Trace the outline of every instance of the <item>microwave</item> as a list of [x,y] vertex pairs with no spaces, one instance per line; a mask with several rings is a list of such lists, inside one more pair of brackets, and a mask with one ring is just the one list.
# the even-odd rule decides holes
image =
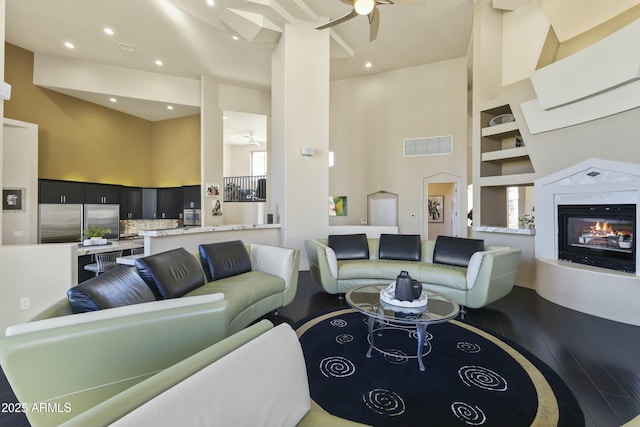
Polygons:
[[183,224],[186,226],[199,226],[201,225],[200,218],[200,209],[193,209],[189,208],[191,209],[184,209],[183,214]]

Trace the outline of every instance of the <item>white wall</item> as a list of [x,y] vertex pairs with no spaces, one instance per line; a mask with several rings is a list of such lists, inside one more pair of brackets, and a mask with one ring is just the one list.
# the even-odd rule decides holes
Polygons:
[[538,1],[532,1],[515,11],[503,14],[503,55],[510,61],[503,61],[502,80],[503,87],[521,80],[529,78],[530,74],[535,71],[550,27],[549,21]]
[[[312,23],[301,22],[294,25],[287,25],[273,56],[272,85],[272,137],[270,141],[270,153],[271,207],[277,215],[275,221],[283,225],[281,245],[303,250],[305,240],[312,231],[326,230],[328,223],[328,209],[327,205],[328,187],[329,109],[329,33],[317,31]],[[312,147],[317,154],[307,160],[299,154],[302,147]],[[305,256],[301,260],[301,269],[308,269]]]
[[[0,53],[3,59],[5,55],[5,9],[6,4],[5,0],[0,0]],[[3,164],[3,137],[0,133],[0,164]],[[4,82],[4,60],[0,64],[0,81]],[[0,117],[4,117],[4,100],[0,100]],[[0,188],[4,187],[3,186],[3,178],[0,172]],[[3,234],[1,226],[0,229],[0,242],[2,242]],[[0,210],[0,219],[3,219],[3,214]]]
[[[336,156],[336,165],[330,169],[329,195],[348,196],[348,217],[331,217],[330,225],[356,225],[367,216],[367,195],[379,191],[386,191],[398,194],[398,224],[401,233],[422,234],[424,221],[423,194],[424,178],[442,172],[465,177],[467,169],[467,79],[466,58],[453,60],[332,82],[331,87],[331,122],[330,147]],[[403,157],[403,138],[453,135],[453,154],[421,157]],[[466,192],[463,193],[461,210],[466,212]],[[465,180],[461,188],[467,188]]]
[[[208,76],[201,76],[201,155],[200,153],[202,191],[205,191],[206,184],[214,184],[223,185],[223,124],[222,111],[219,107],[219,85],[214,79]],[[218,199],[203,197],[201,212],[201,225],[219,225],[223,223],[222,216],[213,216],[213,204]],[[222,211],[224,216],[224,205]]]
[[[0,270],[2,274],[0,285],[0,333],[4,334],[6,327],[19,323],[23,323],[53,303],[66,297],[66,291],[77,283],[77,244],[44,244],[42,245],[28,245],[0,246]],[[20,303],[22,298],[29,298],[30,309],[21,309]]]
[[4,212],[2,216],[2,236],[1,241],[3,245],[28,244],[37,244],[37,235],[38,213],[37,209],[38,199],[37,189],[38,185],[38,129],[37,125],[4,118],[3,131],[2,188],[25,188],[25,198],[23,202],[23,211],[9,212]]
[[35,52],[34,57],[34,84],[41,86],[63,90],[67,89],[102,94],[132,98],[190,106],[201,106],[200,85],[199,80],[114,66],[44,54]]

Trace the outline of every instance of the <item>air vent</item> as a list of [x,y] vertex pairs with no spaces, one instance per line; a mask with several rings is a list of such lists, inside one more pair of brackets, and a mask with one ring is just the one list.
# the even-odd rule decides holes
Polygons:
[[126,52],[134,53],[135,51],[134,46],[131,44],[121,42],[117,44],[120,48],[120,49]]
[[405,157],[418,156],[444,155],[448,154],[452,154],[452,135],[444,136],[428,137],[405,139],[403,141],[403,153]]

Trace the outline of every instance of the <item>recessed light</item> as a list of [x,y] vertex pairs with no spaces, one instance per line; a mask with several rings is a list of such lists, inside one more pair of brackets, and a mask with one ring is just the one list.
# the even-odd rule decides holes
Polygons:
[[113,97],[109,98],[109,101],[113,103],[116,103],[117,101],[117,99]]
[[64,43],[64,46],[67,48],[71,49],[75,48],[74,44],[70,42],[68,42],[68,41]]
[[206,1],[207,5],[212,6],[213,6],[215,5],[215,1],[213,0],[208,0]]
[[232,39],[237,41],[238,39],[239,41],[239,37],[235,35],[234,36],[233,34]]
[[171,105],[168,105],[167,108],[168,110],[172,110],[175,108]]
[[366,64],[365,62],[365,66],[366,68],[370,68],[372,67],[372,63],[371,62],[367,62]]
[[157,66],[162,66],[163,64],[164,63],[160,60],[156,60],[155,63]]
[[104,33],[111,36],[112,35],[114,35],[114,31],[110,28],[109,27],[105,27],[103,31],[104,31]]

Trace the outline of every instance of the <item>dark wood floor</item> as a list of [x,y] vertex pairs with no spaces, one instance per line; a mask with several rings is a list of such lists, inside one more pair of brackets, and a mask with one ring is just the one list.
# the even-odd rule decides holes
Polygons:
[[[558,373],[574,393],[584,412],[587,427],[610,427],[619,426],[640,413],[640,327],[614,322],[577,312],[548,302],[529,289],[517,287],[507,297],[482,309],[476,310],[469,309],[463,321],[500,334],[530,351]],[[278,316],[265,316],[276,323],[285,322],[294,323],[306,317],[335,308],[347,307],[345,302],[335,296],[324,293],[307,272],[300,272],[299,292],[294,301],[280,311]],[[24,417],[0,413],[0,427],[18,427],[29,426]],[[14,402],[15,398],[3,375],[0,375],[0,402]]]
[[[482,309],[475,310],[469,309],[464,319],[458,319],[475,326],[479,326],[499,334],[520,345],[535,355],[557,372],[574,393],[584,413],[587,427],[618,427],[640,413],[640,327],[607,320],[565,308],[543,299],[530,289],[516,287],[508,296]],[[335,296],[324,293],[307,272],[301,272],[298,295],[293,303],[280,310],[279,317],[288,322],[295,322],[307,316],[334,308],[348,307],[346,303]]]

